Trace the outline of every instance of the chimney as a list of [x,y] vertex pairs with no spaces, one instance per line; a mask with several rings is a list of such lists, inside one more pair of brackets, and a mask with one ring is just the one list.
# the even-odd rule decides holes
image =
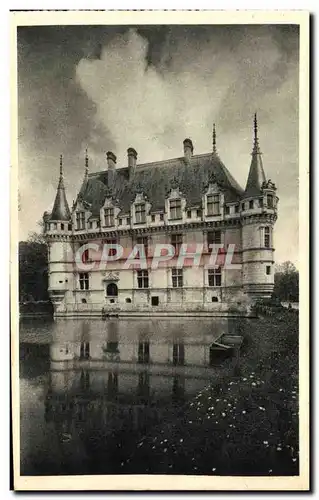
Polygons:
[[106,155],[107,157],[108,170],[114,170],[116,167],[116,155],[112,152],[108,151]]
[[193,154],[193,144],[191,140],[191,139],[188,138],[183,141],[184,149],[184,157],[186,161],[189,161]]
[[128,166],[130,173],[133,173],[135,169],[136,166],[137,154],[136,150],[134,148],[130,147],[127,151],[128,159]]

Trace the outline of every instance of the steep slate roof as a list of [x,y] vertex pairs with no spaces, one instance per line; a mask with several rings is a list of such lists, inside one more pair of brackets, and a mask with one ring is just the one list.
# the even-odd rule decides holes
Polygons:
[[102,206],[109,191],[117,201],[122,213],[130,213],[130,205],[134,200],[137,192],[141,192],[146,195],[151,205],[151,211],[163,210],[165,206],[165,198],[175,182],[186,199],[187,206],[201,205],[203,190],[214,177],[216,181],[224,192],[226,201],[237,201],[243,196],[243,190],[235,180],[221,161],[217,153],[192,156],[188,162],[183,157],[159,162],[137,165],[131,179],[129,179],[129,168],[119,168],[115,169],[110,189],[108,189],[108,170],[89,174],[85,188],[81,193],[83,200],[91,204],[92,216],[98,216]]
[[70,221],[71,216],[68,204],[66,197],[63,177],[62,164],[62,155],[60,158],[60,174],[57,192],[54,204],[53,209],[50,216],[50,220],[55,221]]

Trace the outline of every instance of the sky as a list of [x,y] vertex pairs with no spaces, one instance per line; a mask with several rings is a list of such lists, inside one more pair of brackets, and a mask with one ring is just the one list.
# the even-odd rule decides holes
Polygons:
[[132,26],[72,26],[18,27],[18,80],[20,232],[20,240],[26,239],[30,231],[39,230],[38,223],[44,211],[52,209],[59,175],[59,155],[63,154],[65,183],[69,205],[75,197],[83,181],[85,149],[89,151],[90,171],[106,170],[106,152],[112,150],[117,156],[117,166],[122,167],[127,165],[127,147],[133,147],[137,150],[139,163],[183,156],[183,139],[190,136],[194,145],[194,154],[208,153],[212,148],[212,126],[216,123],[218,152],[223,162],[240,184],[245,188],[251,157],[254,112],[258,115],[259,135],[266,177],[276,183],[279,200],[278,218],[275,228],[276,262],[290,260],[298,266],[298,184],[299,32],[297,26],[288,25]]

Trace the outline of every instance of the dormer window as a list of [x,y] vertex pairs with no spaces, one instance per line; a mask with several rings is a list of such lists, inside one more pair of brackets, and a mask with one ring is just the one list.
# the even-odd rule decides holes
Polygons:
[[135,215],[136,223],[142,224],[146,222],[146,208],[145,203],[139,203],[135,205]]
[[172,199],[174,200],[170,200],[169,204],[170,210],[170,219],[174,220],[183,218],[182,217],[181,208],[181,199]]
[[269,209],[273,208],[273,196],[269,194],[267,196],[267,208],[271,208]]
[[114,208],[105,208],[104,211],[105,226],[110,227],[114,226]]
[[253,209],[254,207],[254,202],[255,201],[251,200],[249,202],[249,209]]
[[211,195],[207,195],[207,215],[209,216],[213,216],[220,215],[220,198],[219,194],[209,194]]
[[83,211],[79,211],[81,212],[76,212],[76,228],[77,230],[81,230],[85,229],[85,212]]
[[263,198],[259,198],[258,200],[259,208],[263,208]]

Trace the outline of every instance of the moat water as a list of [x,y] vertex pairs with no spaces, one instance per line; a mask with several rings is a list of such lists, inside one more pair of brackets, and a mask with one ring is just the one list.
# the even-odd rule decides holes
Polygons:
[[[212,350],[210,345],[223,334],[238,334],[238,321],[233,319],[211,318],[172,318],[166,319],[135,318],[107,320],[25,320],[20,323],[20,381],[21,475],[99,474],[118,474],[122,472],[122,465],[132,454],[140,439],[148,435],[160,426],[177,418],[185,404],[211,383],[225,364],[227,353]],[[146,472],[141,465],[141,474]]]

